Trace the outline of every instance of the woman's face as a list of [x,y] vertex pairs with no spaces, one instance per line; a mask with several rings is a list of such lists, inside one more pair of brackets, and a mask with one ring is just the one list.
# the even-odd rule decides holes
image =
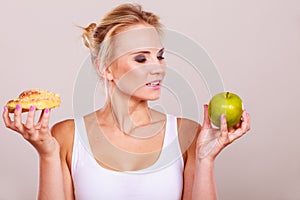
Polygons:
[[[116,51],[121,55],[114,60],[107,70],[110,75],[110,81],[114,86],[114,88],[126,95],[139,100],[157,100],[160,96],[161,83],[165,75],[165,69],[166,65],[164,59],[164,48],[162,47],[158,33],[153,31],[153,27],[149,30],[149,26],[141,25],[135,25],[124,31],[134,31],[132,32],[127,32],[125,37],[115,43],[115,48],[122,47]],[[119,53],[121,48],[123,52]]]

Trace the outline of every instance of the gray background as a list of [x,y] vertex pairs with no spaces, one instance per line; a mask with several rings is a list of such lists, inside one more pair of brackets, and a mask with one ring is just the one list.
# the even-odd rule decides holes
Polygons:
[[[300,200],[300,161],[299,154],[300,142],[299,123],[300,107],[298,102],[300,97],[299,87],[300,45],[300,2],[296,0],[263,0],[241,1],[236,0],[218,1],[145,1],[138,1],[147,9],[160,15],[166,27],[180,32],[195,40],[205,48],[216,65],[223,79],[225,89],[239,94],[244,100],[245,107],[252,116],[252,129],[247,135],[225,149],[216,160],[216,180],[220,199],[225,200],[267,200]],[[0,104],[3,105],[22,90],[33,87],[45,88],[61,94],[63,102],[59,109],[53,110],[51,124],[73,116],[72,105],[73,86],[80,66],[88,54],[88,50],[84,48],[80,36],[81,32],[75,25],[86,25],[93,21],[98,21],[108,10],[125,1],[88,0],[84,1],[39,1],[35,0],[21,1],[1,1],[0,16],[0,51],[1,89]],[[36,198],[38,180],[38,157],[34,149],[17,134],[5,129],[1,119],[0,136],[0,200],[29,200]],[[207,94],[198,104],[208,103]]]

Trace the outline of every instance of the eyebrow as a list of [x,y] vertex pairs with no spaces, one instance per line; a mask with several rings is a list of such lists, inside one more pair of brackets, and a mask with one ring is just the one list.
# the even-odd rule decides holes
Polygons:
[[[140,50],[142,51],[132,52],[131,55],[143,53],[145,54],[149,54],[151,52],[146,50]],[[164,52],[164,48],[161,48],[158,52],[157,54]]]

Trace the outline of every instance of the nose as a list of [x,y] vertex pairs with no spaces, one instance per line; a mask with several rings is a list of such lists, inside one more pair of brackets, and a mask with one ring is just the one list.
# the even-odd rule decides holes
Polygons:
[[151,64],[150,74],[153,75],[164,75],[165,73],[165,65],[161,64],[153,64],[152,66]]

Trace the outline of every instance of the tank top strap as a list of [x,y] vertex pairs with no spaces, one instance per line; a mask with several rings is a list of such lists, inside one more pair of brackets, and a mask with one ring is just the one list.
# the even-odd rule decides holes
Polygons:
[[167,114],[166,117],[167,118],[166,127],[165,133],[164,144],[163,146],[165,147],[171,144],[174,140],[175,139],[176,139],[178,135],[177,126],[177,118],[173,115]]
[[79,117],[74,119],[75,123],[75,135],[76,139],[79,139],[89,153],[93,153],[92,152],[89,142],[86,130],[84,119],[83,117]]
[[153,165],[141,171],[145,172],[149,172],[163,169],[175,163],[175,162],[179,162],[181,167],[183,167],[183,163],[181,150],[178,137],[177,124],[177,117],[172,115],[167,114],[166,119],[166,124],[165,135],[162,149],[159,157],[157,161]]

